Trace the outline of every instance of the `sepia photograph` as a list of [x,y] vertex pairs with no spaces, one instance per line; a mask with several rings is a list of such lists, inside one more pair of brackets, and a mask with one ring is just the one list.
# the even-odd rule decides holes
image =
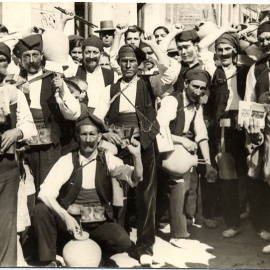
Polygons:
[[270,4],[207,2],[203,3],[157,2],[25,2],[0,2],[0,267],[25,268],[81,268],[240,269],[270,269],[270,58]]

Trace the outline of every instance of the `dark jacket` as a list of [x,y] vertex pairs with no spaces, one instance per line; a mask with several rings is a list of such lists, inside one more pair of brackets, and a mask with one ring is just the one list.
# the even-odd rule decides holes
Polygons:
[[260,98],[262,94],[269,91],[269,79],[268,75],[269,71],[268,69],[267,62],[269,61],[269,57],[265,57],[258,61],[255,65],[254,73],[256,80],[255,90],[256,94],[256,102],[259,102],[259,98]]
[[[216,121],[218,121],[224,113],[227,106],[230,91],[229,93],[226,75],[222,66],[218,66],[216,70],[213,77],[212,83],[210,87],[210,96],[207,104],[206,105],[205,109],[210,115],[210,117]],[[246,80],[247,74],[250,67],[237,67],[237,91],[241,99],[244,99],[245,94]]]

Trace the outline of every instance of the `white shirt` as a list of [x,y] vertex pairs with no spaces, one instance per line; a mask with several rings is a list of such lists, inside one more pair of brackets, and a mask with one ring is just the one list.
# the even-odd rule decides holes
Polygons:
[[235,75],[237,71],[237,67],[234,65],[233,65],[229,67],[223,67],[224,73],[225,71],[226,78],[231,78],[227,80],[228,89],[230,93],[229,92],[229,97],[227,102],[227,106],[225,110],[225,111],[234,110],[238,110],[239,108],[239,101],[241,101],[241,99],[238,93],[237,84],[237,75]]
[[[63,115],[65,119],[72,120],[77,120],[81,113],[81,109],[79,101],[70,93],[70,91],[65,82],[63,82],[64,88],[64,95],[62,99],[60,97],[55,99],[59,105],[60,110]],[[30,94],[29,92],[31,102],[30,107],[33,108],[37,109],[41,109],[40,98],[41,93],[42,79],[41,79],[29,84],[30,90]],[[29,74],[27,74],[28,81],[37,77],[43,74],[42,70],[39,71],[39,72],[33,75]]]
[[[247,75],[246,86],[245,96],[244,99],[245,101],[256,102],[257,100],[255,88],[256,82],[257,81],[255,77],[255,64],[253,64],[250,68],[250,69]],[[268,71],[268,76],[269,84],[270,86],[270,78],[269,73]],[[269,65],[267,61],[267,65],[269,69]]]
[[[202,106],[200,106],[196,114],[195,119],[194,116],[196,111],[196,107],[194,103],[185,108],[184,108],[185,116],[185,125],[182,133],[187,133],[193,120],[194,119],[194,123],[195,141],[199,142],[203,140],[208,140],[208,135],[206,127],[204,122]],[[177,99],[173,96],[165,96],[161,101],[161,106],[157,113],[157,120],[161,126],[169,126],[170,122],[176,118],[177,114],[178,103]],[[184,107],[188,105],[190,102],[187,98],[185,90],[183,94]]]
[[[20,129],[22,131],[23,135],[23,140],[28,139],[29,139],[33,136],[37,136],[37,131],[35,126],[34,123],[33,118],[26,99],[23,93],[19,90],[13,85],[7,84],[6,85],[5,82],[0,86],[1,92],[5,93],[6,97],[0,97],[4,100],[0,100],[5,103],[5,101],[9,103],[12,105],[16,103],[17,103],[16,116],[16,127]],[[9,106],[8,109],[9,111]]]
[[87,72],[86,75],[86,80],[88,84],[87,94],[88,96],[88,107],[96,108],[98,104],[98,102],[105,88],[105,86],[103,74],[101,69],[98,65],[95,70],[91,73]]
[[[55,164],[45,179],[43,183],[40,187],[39,198],[46,197],[52,197],[56,199],[62,186],[69,180],[74,168],[72,160],[72,153],[68,153],[67,155],[61,157]],[[110,176],[119,179],[123,180],[128,182],[131,187],[135,187],[132,181],[132,175],[134,168],[126,164],[123,164],[122,160],[108,153],[105,154],[107,166]],[[82,188],[88,189],[93,187],[94,189],[95,185],[96,161],[97,151],[95,151],[88,160],[79,153],[79,158],[81,166],[91,160],[94,160],[84,167],[82,169]]]
[[[30,107],[30,108],[41,109],[40,100],[41,88],[42,80],[38,80],[34,82],[29,84],[29,86],[30,94],[29,92],[31,102]],[[28,81],[29,81],[43,74],[42,70],[41,69],[38,73],[31,75],[33,74],[29,74],[27,75]]]
[[[157,97],[171,90],[173,84],[176,82],[180,67],[179,63],[175,59],[170,59],[170,66],[166,67],[158,63],[159,75],[151,76],[150,81],[154,95]],[[98,117],[103,120],[107,113],[110,107],[110,102],[111,98],[110,93],[111,84],[105,88],[105,89],[99,101],[99,106],[95,109],[94,114]],[[137,92],[137,76],[135,76],[129,86],[124,92],[124,93],[130,100],[135,107],[136,96]],[[120,95],[120,106],[119,111],[123,113],[131,112],[135,112],[135,110],[126,99],[123,95]],[[128,84],[122,81],[121,80],[120,86],[121,90]]]
[[26,99],[23,93],[19,90],[16,91],[18,91],[17,108],[17,120],[16,127],[18,128],[22,131],[23,135],[23,140],[29,139],[33,136],[37,136],[37,132],[36,127],[33,120],[32,114],[30,110]]
[[206,51],[208,52],[198,53],[198,60],[202,65],[201,69],[207,71],[213,78],[214,73],[216,69],[216,66],[214,60],[214,54],[210,51]]
[[[104,79],[102,70],[100,66],[97,66],[93,72],[91,73],[86,71],[86,79],[88,86],[87,92],[88,98],[88,103],[87,107],[89,107],[96,108],[100,99],[101,96],[104,91],[105,87]],[[73,71],[67,71],[64,73],[70,76],[76,76],[77,71],[73,67]],[[114,82],[116,82],[117,78],[115,76],[114,78]],[[79,65],[77,65],[77,69],[78,69]]]

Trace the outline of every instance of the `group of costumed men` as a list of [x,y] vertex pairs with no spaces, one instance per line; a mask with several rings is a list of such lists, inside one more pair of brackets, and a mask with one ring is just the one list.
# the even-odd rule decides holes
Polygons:
[[[27,33],[17,39],[13,47],[13,56],[10,49],[4,42],[0,42],[0,128],[1,134],[0,171],[0,202],[2,209],[0,220],[0,266],[17,266],[17,250],[26,237],[32,236],[33,243],[32,248],[39,266],[57,267],[60,263],[56,259],[59,249],[82,230],[91,233],[91,238],[102,248],[104,261],[114,253],[127,252],[131,246],[128,221],[133,197],[136,201],[136,216],[137,238],[135,256],[143,267],[150,267],[153,262],[153,248],[155,240],[157,189],[164,188],[159,196],[167,196],[167,186],[170,192],[169,201],[162,206],[169,209],[170,243],[177,247],[182,247],[182,240],[189,237],[187,225],[186,204],[192,197],[192,187],[200,174],[204,223],[207,227],[214,228],[218,225],[213,215],[217,203],[216,184],[217,177],[224,220],[228,227],[223,233],[223,237],[229,238],[241,233],[241,214],[246,212],[248,202],[253,227],[261,238],[270,241],[270,191],[268,181],[268,135],[259,125],[257,119],[253,117],[240,128],[237,121],[240,100],[266,103],[269,89],[270,22],[266,21],[258,26],[256,44],[260,49],[261,55],[252,66],[238,66],[238,58],[241,52],[238,29],[231,26],[218,28],[200,40],[197,29],[187,30],[181,25],[174,25],[170,32],[164,27],[155,28],[154,35],[147,34],[137,26],[117,25],[116,29],[107,27],[107,36],[100,30],[100,37],[92,35],[81,41],[82,64],[71,63],[68,54],[68,39],[62,31],[67,20],[75,16],[68,12],[62,15],[56,29],[46,29],[38,33]],[[188,162],[189,153],[198,154],[206,165],[197,169],[191,164],[183,174],[169,172],[162,164],[168,157],[159,155],[158,137],[165,137],[164,130],[175,147],[181,145],[184,150],[178,158],[180,163]],[[30,174],[33,176],[36,193],[27,202],[33,233],[17,234],[17,217],[22,209],[17,206],[19,182]],[[102,222],[80,223],[80,215],[74,214],[74,209],[88,204],[104,209],[104,218]],[[111,70],[101,67],[99,61],[104,48],[109,52]],[[51,138],[45,143],[36,140],[45,126]],[[115,207],[116,186],[121,187],[122,203],[120,207]],[[9,78],[11,66],[20,71],[16,81]],[[174,42],[179,55],[172,54],[168,46]],[[209,48],[214,43],[215,59]],[[120,39],[124,35],[125,45],[120,47]],[[226,152],[231,158],[224,158],[220,152]],[[262,250],[270,253],[270,244]],[[243,33],[242,37],[251,42],[250,38]],[[110,35],[112,43],[106,43]],[[245,162],[249,154],[249,166]],[[58,37],[48,41],[48,37]],[[266,116],[266,129],[269,127]],[[111,150],[117,148],[116,154]]]

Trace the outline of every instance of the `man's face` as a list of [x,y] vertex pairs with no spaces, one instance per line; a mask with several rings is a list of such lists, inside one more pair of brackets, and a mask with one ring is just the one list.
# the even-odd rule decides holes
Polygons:
[[80,47],[75,47],[70,53],[71,56],[74,62],[78,64],[81,63],[83,57],[82,56],[82,48]]
[[226,67],[232,64],[233,62],[233,58],[235,57],[236,53],[236,49],[232,46],[228,44],[224,43],[219,43],[216,47],[216,54],[219,59],[220,60],[223,67]]
[[0,53],[0,83],[2,83],[5,77],[7,72],[8,62],[8,61],[5,55],[1,54],[1,51]]
[[100,36],[102,40],[104,47],[110,47],[112,45],[114,38],[114,30],[110,30],[108,31],[104,31],[100,32]]
[[156,59],[156,56],[150,47],[145,47],[141,49],[143,50],[142,51],[146,54],[147,58],[143,63],[145,68],[149,69],[148,70],[152,69],[155,65],[155,61],[154,63],[153,59]]
[[258,40],[261,47],[265,55],[270,55],[270,32],[265,32],[261,33],[258,37]]
[[43,53],[37,50],[29,50],[24,52],[23,52],[21,57],[20,60],[22,64],[22,65],[29,74],[35,74],[40,70],[41,64],[43,57]]
[[131,80],[129,79],[131,79],[137,74],[138,70],[138,62],[135,56],[131,56],[129,55],[127,56],[122,56],[119,61],[119,65],[120,65],[124,80],[125,79]]
[[139,47],[140,41],[140,33],[138,32],[128,32],[127,34],[126,41],[125,39],[126,44],[131,44],[136,46]]
[[109,59],[107,56],[101,56],[99,62],[99,66],[100,66],[104,68],[112,70],[111,69],[111,67]]
[[84,125],[79,127],[79,132],[78,130],[77,137],[79,142],[80,148],[81,153],[86,157],[89,157],[95,150],[101,138],[101,135],[96,127],[91,125]]
[[186,41],[182,42],[177,42],[177,47],[180,58],[181,56],[182,61],[188,64],[192,64],[196,61],[197,57],[197,49],[196,44],[194,44],[190,41]]
[[154,34],[156,41],[157,44],[161,44],[160,43],[167,35],[167,34],[163,29],[160,29],[156,30]]
[[195,103],[199,102],[200,98],[206,94],[207,86],[206,88],[206,83],[202,81],[198,80],[193,80],[189,82],[185,81],[185,86],[187,97],[191,102]]
[[87,70],[91,72],[93,72],[98,65],[100,58],[100,50],[96,47],[91,46],[87,46],[84,48],[83,55],[83,61]]

